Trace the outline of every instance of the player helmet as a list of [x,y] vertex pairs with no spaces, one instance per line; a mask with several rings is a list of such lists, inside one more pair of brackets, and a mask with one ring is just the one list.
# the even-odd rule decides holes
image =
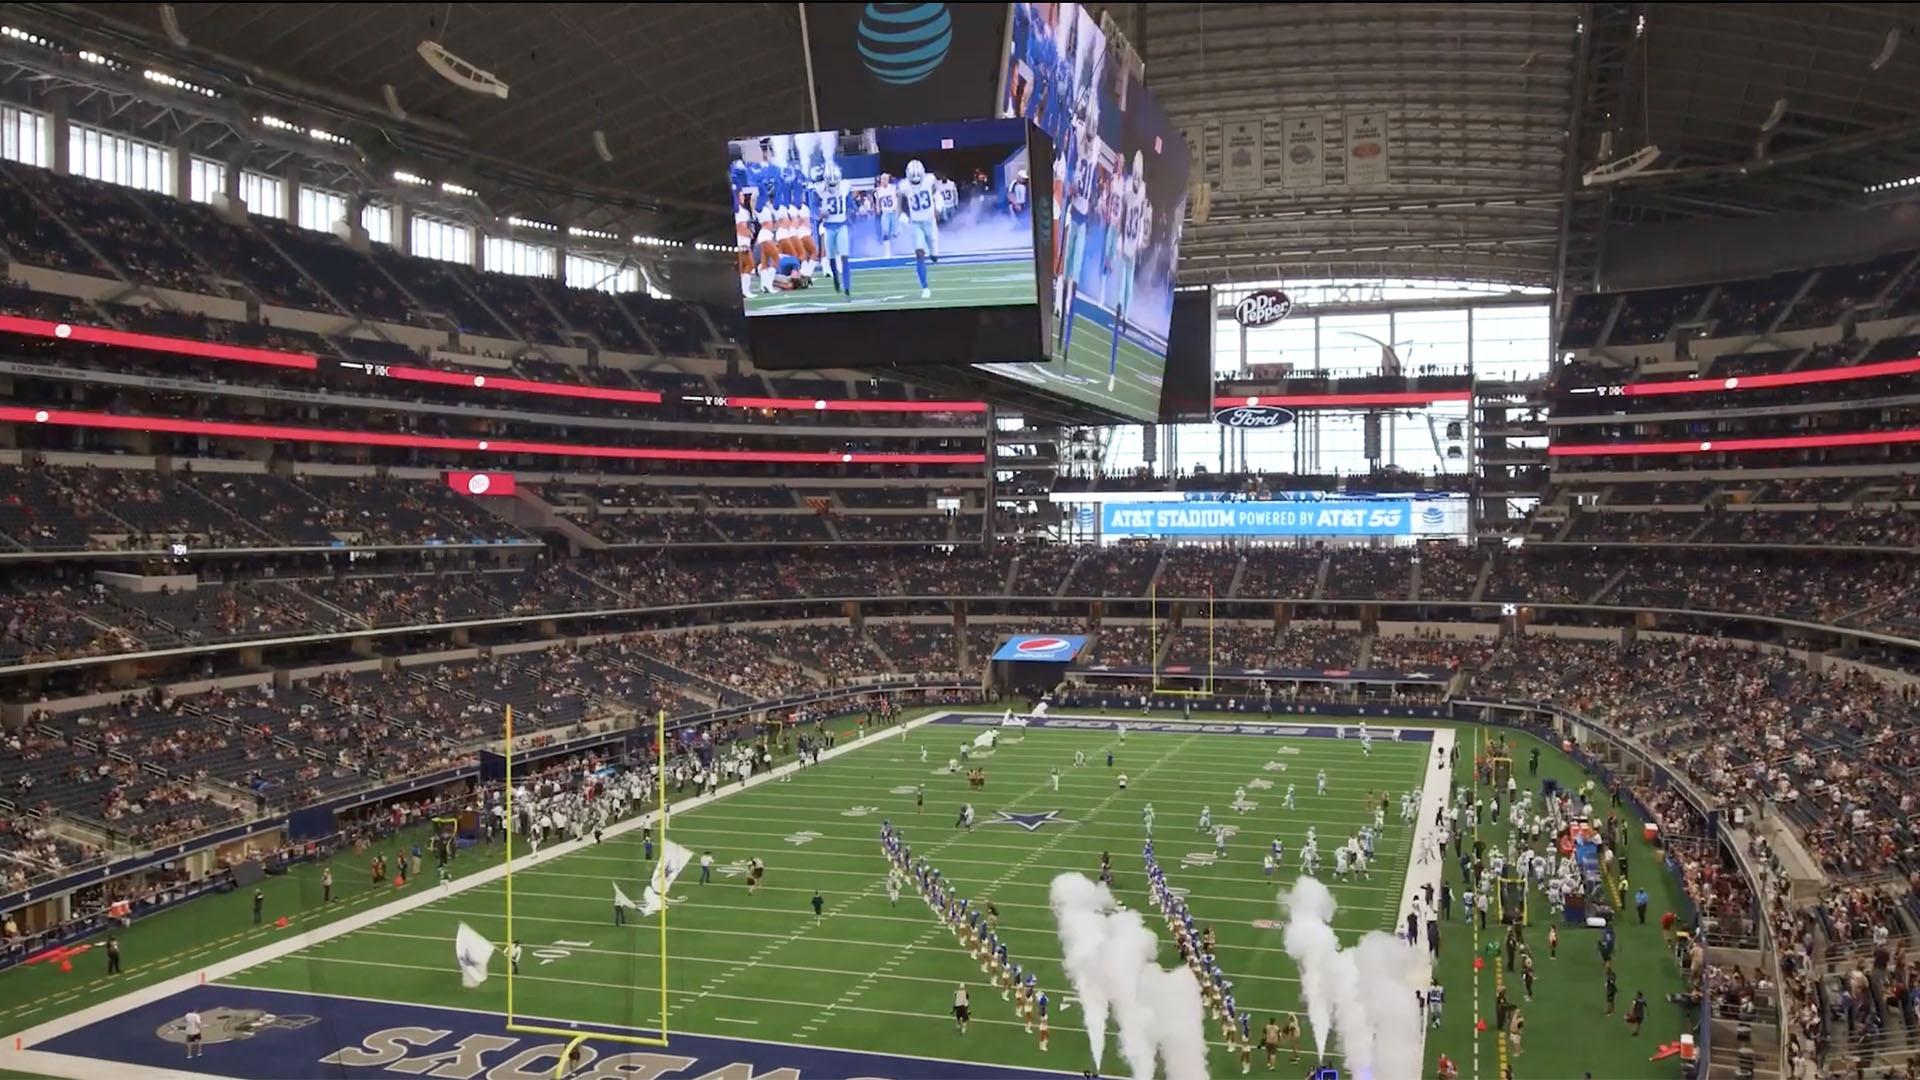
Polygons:
[[1136,177],[1143,177],[1144,173],[1144,157],[1142,151],[1136,150],[1133,160],[1133,164],[1132,171]]
[[811,171],[810,178],[812,182],[819,183],[825,179],[825,171],[823,166],[815,165]]
[[878,175],[877,185],[887,185],[893,182],[891,174],[883,172]]
[[918,184],[926,178],[926,171],[922,162],[916,159],[910,161],[906,167],[905,174],[908,181]]
[[836,191],[840,188],[843,178],[842,171],[838,165],[829,163],[822,170],[824,183],[828,191]]

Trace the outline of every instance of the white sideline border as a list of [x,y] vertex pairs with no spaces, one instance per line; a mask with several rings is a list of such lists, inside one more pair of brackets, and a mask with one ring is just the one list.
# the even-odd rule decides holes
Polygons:
[[[423,883],[417,891],[311,930],[303,931],[226,959],[43,1022],[0,1041],[0,1068],[80,1080],[197,1080],[214,1075],[149,1067],[35,1050],[35,1046],[110,1017],[209,982],[213,982],[501,879],[506,875],[505,863],[453,880],[446,888]],[[822,761],[889,739],[904,739],[906,733],[955,712],[943,710],[841,742],[819,754]],[[749,777],[745,784],[726,784],[712,796],[695,796],[670,805],[670,814],[684,813],[761,784],[773,782],[801,769],[797,760]],[[536,865],[595,845],[591,836],[543,846],[537,854],[515,857],[514,866]],[[617,837],[652,824],[660,817],[657,809],[609,826],[602,835]]]
[[[1413,836],[1407,856],[1406,886],[1394,930],[1399,933],[1412,911],[1414,900],[1424,894],[1424,886],[1431,884],[1435,890],[1437,907],[1439,891],[1443,883],[1445,863],[1444,850],[1432,863],[1421,865],[1417,856],[1429,838],[1436,838],[1441,826],[1435,820],[1448,804],[1451,792],[1450,778],[1456,766],[1451,764],[1458,741],[1458,728],[1435,727],[1424,780]],[[1423,994],[1434,978],[1431,946],[1421,950],[1418,972],[1421,982],[1416,991]],[[1425,1040],[1431,1029],[1424,1012],[1420,1018],[1421,1062],[1425,1061]],[[1447,920],[1438,917],[1434,916],[1443,938],[1448,931]],[[1421,948],[1421,942],[1413,942],[1410,947]],[[1423,936],[1427,928],[1422,926],[1418,928]]]
[[[505,863],[453,880],[448,886],[426,885],[412,893],[313,929],[299,932],[176,977],[172,977],[0,1038],[0,1068],[78,1080],[222,1080],[216,1075],[34,1050],[35,1046],[123,1012],[241,972],[504,878]],[[908,732],[956,715],[992,715],[991,709],[947,708],[837,744],[819,755],[823,761],[893,738],[903,740]],[[1097,720],[1129,727],[1175,723],[1200,725],[1229,724],[1258,727],[1316,726],[1319,717],[1177,720],[1049,713],[1049,719]],[[670,814],[687,812],[799,771],[801,763],[793,761],[749,778],[745,785],[729,784],[711,796],[695,796],[670,805]],[[1408,858],[1415,857],[1419,837],[1429,830],[1433,808],[1446,804],[1446,772],[1437,768],[1438,754],[1429,756],[1416,844]],[[595,841],[588,837],[544,846],[537,854],[514,858],[516,866],[535,864],[592,847]],[[1403,926],[1414,895],[1427,878],[1411,863],[1394,931]],[[653,824],[660,814],[657,809],[609,826],[602,835],[616,837]],[[1445,746],[1450,757],[1455,738],[1453,729],[1396,723],[1395,727],[1434,732],[1431,746]],[[1437,863],[1430,874],[1436,884],[1440,869]],[[1351,726],[1334,722],[1322,726]]]

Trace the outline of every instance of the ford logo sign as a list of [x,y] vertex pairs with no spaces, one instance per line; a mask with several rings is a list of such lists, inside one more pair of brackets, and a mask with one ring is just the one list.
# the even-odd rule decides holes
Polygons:
[[1214,416],[1215,422],[1228,427],[1250,429],[1280,428],[1293,421],[1295,415],[1292,410],[1276,406],[1239,406],[1216,410]]
[[1249,295],[1237,304],[1235,310],[1236,321],[1244,328],[1252,329],[1268,326],[1282,321],[1291,311],[1292,301],[1283,291],[1267,289],[1257,291]]

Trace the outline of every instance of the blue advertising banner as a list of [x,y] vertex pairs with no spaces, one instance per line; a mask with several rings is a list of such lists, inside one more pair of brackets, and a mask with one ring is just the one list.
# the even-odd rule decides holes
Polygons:
[[1013,661],[1067,663],[1071,661],[1087,640],[1084,635],[1049,635],[1019,634],[1012,637],[995,652],[991,659],[997,661]]
[[1314,502],[1285,502],[1263,501],[1153,503],[1106,503],[1102,505],[1102,530],[1105,535],[1152,536],[1406,536],[1414,532],[1409,501],[1351,501],[1327,500]]

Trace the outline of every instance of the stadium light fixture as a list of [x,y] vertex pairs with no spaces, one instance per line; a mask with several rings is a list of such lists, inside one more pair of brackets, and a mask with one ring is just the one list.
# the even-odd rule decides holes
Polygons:
[[697,251],[711,253],[731,253],[735,248],[724,245],[707,242],[696,242],[691,246]]
[[450,181],[442,181],[439,186],[440,190],[447,194],[472,198],[478,198],[478,191]]
[[429,186],[430,182],[425,178],[404,170],[396,170],[392,175],[392,179],[399,183],[415,186]]
[[316,141],[330,143],[336,145],[350,146],[353,142],[350,138],[315,127],[307,129],[306,134]]
[[618,236],[610,231],[578,226],[570,226],[566,231],[569,236],[610,241],[616,241]]
[[1583,177],[1583,185],[1591,187],[1618,182],[1649,169],[1659,157],[1660,151],[1656,145],[1647,145],[1630,155],[1612,160],[1589,171]]
[[475,66],[450,52],[438,42],[424,39],[415,49],[429,66],[449,82],[475,93],[505,99],[509,96],[509,86],[493,74]]
[[0,25],[0,35],[18,41],[46,49],[56,48],[51,41],[29,31],[9,25]]
[[663,238],[640,235],[631,236],[631,242],[636,245],[655,247],[669,247],[680,246],[680,242]]
[[1866,186],[1862,189],[1864,194],[1875,194],[1910,187],[1920,186],[1920,174],[1904,178]]
[[551,223],[514,216],[510,216],[507,220],[507,224],[513,227],[525,229],[553,232],[557,232],[559,227]]
[[148,81],[174,89],[197,94],[211,98],[217,98],[221,96],[217,91],[179,78],[168,73],[154,69],[145,69],[142,76]]
[[90,64],[116,70],[125,70],[127,65],[119,61],[93,50],[82,50],[77,54],[79,59]]
[[272,129],[286,131],[300,131],[299,126],[285,120],[269,114],[264,114],[258,117],[258,121],[262,126]]

